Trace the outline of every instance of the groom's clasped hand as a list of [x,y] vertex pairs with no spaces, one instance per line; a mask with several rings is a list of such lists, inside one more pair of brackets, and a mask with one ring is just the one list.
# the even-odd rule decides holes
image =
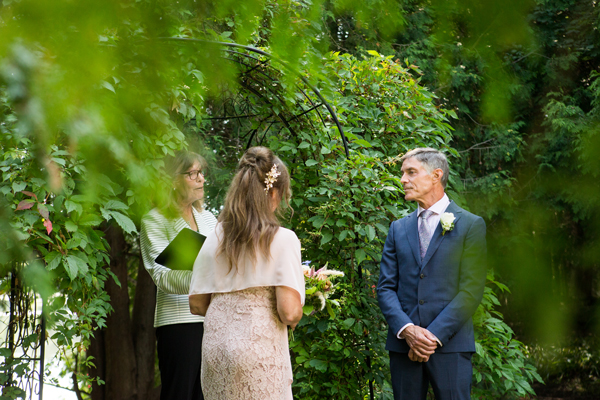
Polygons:
[[411,361],[426,362],[429,360],[429,356],[434,353],[438,345],[436,337],[430,332],[428,330],[418,326],[409,326],[403,331],[402,335],[406,340],[410,348],[408,356]]

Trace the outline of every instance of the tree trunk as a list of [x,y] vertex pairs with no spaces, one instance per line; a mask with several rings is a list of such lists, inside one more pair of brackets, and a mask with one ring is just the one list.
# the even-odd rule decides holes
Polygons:
[[133,334],[129,308],[128,275],[125,238],[122,230],[113,224],[106,230],[106,239],[110,246],[110,269],[117,277],[120,283],[120,288],[114,280],[109,279],[106,286],[114,311],[108,316],[105,337],[106,361],[106,398],[112,400],[128,400],[137,398],[136,381],[136,361],[133,340]]
[[[104,329],[94,331],[94,336],[91,340],[90,347],[88,350],[88,355],[94,357],[93,362],[95,368],[90,369],[89,373],[91,377],[96,377],[100,380],[106,382],[105,367],[105,363]],[[91,400],[107,400],[104,394],[105,385],[100,385],[96,382],[93,382],[91,389]]]
[[133,311],[133,337],[135,348],[135,352],[137,367],[137,381],[138,399],[158,400],[160,393],[159,388],[154,388],[155,363],[155,329],[153,325],[156,299],[156,287],[147,271],[145,269],[140,255],[138,269],[136,290]]
[[105,381],[104,385],[93,384],[91,400],[159,400],[160,388],[154,388],[155,362],[155,330],[153,326],[153,320],[156,297],[156,287],[145,269],[140,255],[138,255],[138,272],[133,309],[133,316],[130,316],[130,298],[128,292],[128,279],[127,244],[122,230],[117,225],[112,225],[106,229],[106,239],[110,247],[110,269],[117,277],[121,285],[120,288],[111,278],[105,283],[113,311],[106,320],[107,328],[96,331],[88,352],[94,359],[95,368],[90,370],[90,375]]

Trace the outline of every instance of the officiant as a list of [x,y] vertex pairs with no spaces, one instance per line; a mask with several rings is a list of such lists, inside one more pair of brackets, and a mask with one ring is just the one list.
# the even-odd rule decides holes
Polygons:
[[192,271],[178,268],[168,268],[154,261],[185,227],[206,236],[212,235],[217,222],[215,216],[203,208],[206,162],[201,156],[192,152],[180,151],[166,161],[165,169],[172,180],[168,204],[160,209],[156,207],[143,217],[141,225],[140,242],[144,265],[157,287],[157,296],[154,323],[157,339],[157,351],[162,385],[160,400],[194,400],[203,399],[200,380],[201,350],[203,331],[203,317],[191,314],[188,299]]

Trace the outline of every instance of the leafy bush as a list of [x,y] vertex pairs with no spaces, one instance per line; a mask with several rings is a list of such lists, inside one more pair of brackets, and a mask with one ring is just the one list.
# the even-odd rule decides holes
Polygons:
[[527,347],[521,342],[513,338],[514,332],[503,320],[502,314],[493,309],[500,304],[493,288],[497,288],[504,292],[509,291],[507,287],[494,279],[494,274],[489,271],[483,299],[473,318],[474,322],[476,343],[476,353],[473,357],[474,381],[472,392],[475,399],[516,399],[535,394],[529,383],[536,381],[543,383],[542,379],[537,372],[535,367],[529,360],[529,353]]
[[561,384],[577,380],[587,387],[587,383],[596,384],[600,379],[600,345],[597,338],[589,337],[587,338],[578,338],[568,343],[546,346],[534,345],[529,348],[531,359],[541,375],[546,381],[555,384]]

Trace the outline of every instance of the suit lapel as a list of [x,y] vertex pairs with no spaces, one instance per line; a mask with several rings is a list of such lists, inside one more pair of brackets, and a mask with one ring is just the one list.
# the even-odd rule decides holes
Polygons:
[[[442,234],[442,228],[441,223],[438,223],[431,240],[422,264],[420,268],[424,268],[432,257],[435,252],[441,244],[446,236]],[[454,224],[455,228],[461,216],[462,210],[452,201],[447,208],[445,212],[449,212],[454,214],[455,218]]]
[[411,248],[415,259],[420,268],[421,266],[420,247],[419,243],[418,230],[418,216],[416,210],[407,217],[407,220],[405,226],[406,232],[408,239],[409,244]]

